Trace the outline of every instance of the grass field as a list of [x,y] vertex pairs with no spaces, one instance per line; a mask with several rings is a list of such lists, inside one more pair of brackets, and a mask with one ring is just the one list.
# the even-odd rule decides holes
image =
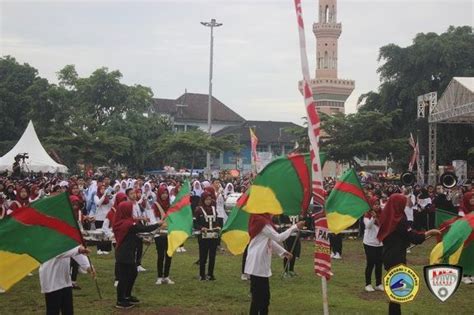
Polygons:
[[[114,310],[115,298],[115,289],[113,285],[113,255],[103,256],[90,255],[98,271],[98,279],[104,300],[99,300],[94,283],[88,275],[80,275],[79,280],[82,290],[74,292],[75,314],[120,314],[124,313],[137,314],[247,314],[249,306],[249,283],[240,280],[241,256],[235,257],[227,253],[219,253],[216,260],[215,282],[201,282],[197,281],[198,267],[193,264],[199,254],[196,239],[189,239],[186,244],[187,253],[175,253],[171,270],[171,277],[177,284],[156,286],[156,253],[153,243],[146,255],[143,264],[149,271],[139,274],[134,290],[134,295],[141,299],[142,303],[136,308],[126,311]],[[331,314],[387,314],[387,298],[383,292],[365,293],[363,289],[365,285],[363,273],[365,266],[365,258],[360,240],[344,240],[343,260],[333,262],[334,277],[329,281],[329,301]],[[299,276],[295,278],[282,280],[280,277],[283,267],[280,259],[274,257],[273,266],[274,275],[271,279],[271,299],[270,314],[321,314],[321,280],[314,275],[312,257],[313,242],[303,241],[303,255],[297,262],[295,269]],[[423,245],[415,247],[409,255],[408,262],[418,273],[422,285],[414,302],[402,305],[403,314],[474,314],[474,285],[466,285],[462,284],[454,296],[444,303],[439,302],[428,290],[423,280],[422,269],[428,262],[428,254],[433,244],[432,240]],[[0,294],[0,314],[32,314],[45,312],[44,299],[40,292],[37,270],[33,276],[24,279],[5,294]]]

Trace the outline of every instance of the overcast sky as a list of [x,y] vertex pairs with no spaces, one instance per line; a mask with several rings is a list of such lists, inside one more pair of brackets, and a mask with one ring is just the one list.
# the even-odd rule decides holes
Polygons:
[[[119,69],[123,75],[123,83],[150,86],[157,98],[178,98],[186,89],[190,92],[207,93],[209,64],[209,30],[198,23],[213,18],[225,24],[215,30],[214,86],[213,95],[247,119],[302,122],[300,118],[305,115],[303,100],[297,89],[297,82],[301,76],[296,19],[292,0],[274,0],[158,1],[6,1],[0,0],[0,55],[11,55],[21,62],[26,62],[38,69],[41,76],[56,83],[56,72],[67,64],[75,64],[80,76],[88,76],[95,69],[105,66],[112,70]],[[473,0],[397,0],[338,0],[338,22],[342,23],[342,33],[339,43],[339,77],[356,80],[356,88],[346,104],[346,112],[355,112],[358,95],[377,89],[379,82],[377,72],[378,49],[391,42],[401,46],[409,45],[416,34],[422,32],[443,32],[451,25],[473,25]],[[312,25],[317,19],[317,0],[302,0],[311,77],[315,70],[315,38],[312,32]]]

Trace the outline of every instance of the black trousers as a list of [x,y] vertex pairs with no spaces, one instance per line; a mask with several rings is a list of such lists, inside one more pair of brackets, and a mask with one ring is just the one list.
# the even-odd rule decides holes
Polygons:
[[375,268],[376,287],[382,283],[382,258],[383,246],[377,247],[371,246],[364,244],[364,249],[366,256],[366,262],[365,277],[366,285],[371,284],[371,277],[373,269]]
[[250,280],[252,300],[251,301],[250,311],[249,314],[252,315],[264,315],[268,314],[268,310],[270,302],[270,296],[269,277],[260,277],[251,275]]
[[[97,250],[105,251],[110,252],[112,249],[112,245],[110,241],[102,241],[97,244]],[[102,228],[103,224],[104,221],[95,221],[95,225],[96,229],[98,229]]]
[[242,261],[242,272],[240,273],[244,274],[245,273],[246,257],[247,259],[248,249],[248,245],[247,245],[243,254]]
[[[286,250],[292,253],[293,257],[290,261],[288,270],[284,270],[285,272],[290,271],[294,271],[295,262],[297,257],[300,257],[301,249],[301,243],[300,239],[295,236],[291,236],[286,240],[284,242],[284,246]],[[283,265],[285,269],[288,261],[287,257],[283,259]],[[295,245],[292,251],[293,244],[295,244]]]
[[205,269],[207,260],[209,257],[208,272],[209,277],[214,275],[214,270],[216,254],[216,250],[218,245],[219,239],[201,239],[199,242],[199,255],[200,275],[202,278],[206,276]]
[[75,260],[71,258],[70,261],[70,266],[71,280],[74,282],[78,281],[77,280],[78,273],[79,269],[79,265],[78,264]]
[[131,264],[117,263],[118,271],[118,280],[119,282],[117,288],[117,301],[123,301],[131,296],[131,294],[137,275],[137,269],[135,264]]
[[56,291],[45,293],[46,309],[46,315],[56,315],[60,314],[65,315],[73,315],[73,306],[72,287],[67,287]]
[[137,237],[136,258],[136,266],[140,266],[142,262],[143,250],[143,243],[142,239]]
[[329,236],[330,240],[330,244],[331,250],[333,253],[340,253],[338,254],[342,255],[342,234],[337,234],[330,233]]
[[168,244],[168,240],[167,236],[158,236],[160,237],[155,237],[155,242],[157,253],[157,265],[158,277],[160,278],[165,277],[165,278],[169,276],[172,258],[167,255]]

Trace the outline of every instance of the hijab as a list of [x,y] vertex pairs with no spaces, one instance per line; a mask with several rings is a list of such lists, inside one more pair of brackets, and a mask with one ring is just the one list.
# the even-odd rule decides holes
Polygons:
[[132,226],[135,224],[132,216],[133,210],[133,204],[130,200],[119,203],[117,211],[115,214],[115,218],[113,226],[113,232],[115,236],[116,242],[116,248],[119,248]]
[[[29,204],[29,191],[27,186],[19,186],[17,190],[16,199],[16,201],[20,203],[22,207],[23,206],[28,206]],[[21,198],[21,192],[23,189],[27,192],[27,196],[25,198]]]
[[379,220],[379,224],[380,228],[377,237],[381,242],[396,229],[398,225],[406,216],[404,210],[407,203],[407,199],[404,195],[400,194],[392,194],[389,198],[380,216]]
[[474,196],[473,192],[466,192],[463,197],[462,202],[460,206],[460,210],[461,210],[466,214],[473,212],[474,212],[474,204],[469,203]]
[[250,216],[249,223],[249,232],[250,238],[251,240],[257,236],[263,229],[266,225],[270,225],[274,227],[271,214],[266,213],[264,214],[253,214]]
[[[376,215],[380,215],[381,211],[381,207],[380,205],[378,210],[375,210],[375,207],[377,203],[380,203],[378,198],[376,196],[372,196],[368,201],[368,202],[370,206],[371,210],[375,211],[378,214]],[[364,217],[371,219],[373,216],[371,212],[369,211],[365,213]]]
[[[100,184],[98,187],[97,191],[97,195],[99,198],[100,199],[104,195],[105,191],[105,186],[104,184]],[[109,203],[109,199],[107,195],[106,195],[102,204],[103,205],[107,205]],[[102,187],[104,190],[104,192],[101,192]]]
[[193,186],[193,190],[192,192],[193,196],[201,197],[203,191],[201,183],[197,180],[196,179],[193,183],[192,188]]
[[234,185],[232,183],[228,183],[225,188],[224,193],[224,195],[227,199],[227,196],[234,193],[235,192],[234,189]]

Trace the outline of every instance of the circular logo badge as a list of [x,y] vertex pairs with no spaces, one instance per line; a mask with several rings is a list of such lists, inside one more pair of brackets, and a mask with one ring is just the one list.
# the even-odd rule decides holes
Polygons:
[[403,303],[409,302],[413,300],[418,292],[419,288],[419,278],[413,269],[410,268],[405,265],[401,264],[394,267],[390,269],[384,278],[384,285],[385,291],[387,295],[392,302]]

